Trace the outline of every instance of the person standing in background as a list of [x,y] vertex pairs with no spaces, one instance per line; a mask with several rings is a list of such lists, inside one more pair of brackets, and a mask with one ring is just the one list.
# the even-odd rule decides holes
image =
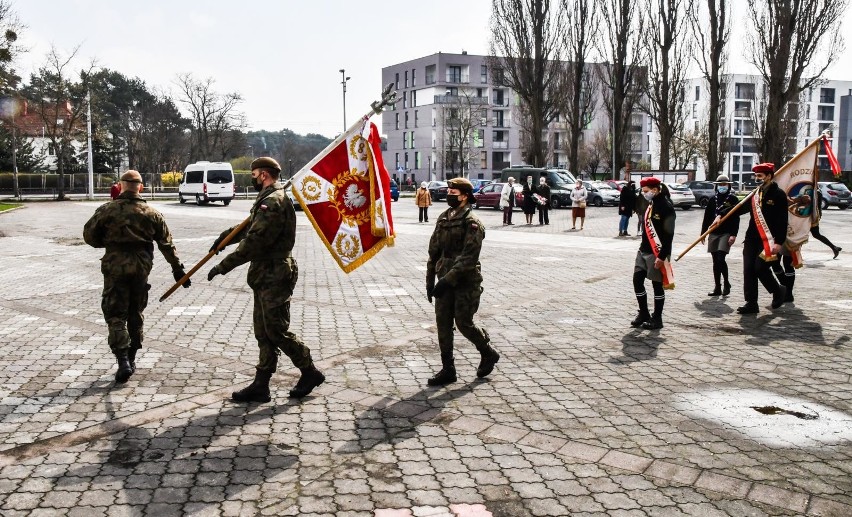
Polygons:
[[575,188],[571,191],[572,209],[572,230],[576,230],[576,222],[577,218],[580,218],[581,227],[580,230],[582,230],[584,225],[585,212],[588,193],[583,184],[582,180],[576,180]]
[[536,189],[536,193],[547,201],[546,202],[538,205],[539,221],[539,225],[549,225],[549,206],[551,189],[547,184],[546,179],[543,175],[539,180],[539,184]]
[[516,205],[516,199],[514,187],[514,178],[509,176],[508,181],[502,188],[499,205],[503,212],[503,225],[513,225],[512,220],[512,215],[514,208]]
[[628,229],[629,220],[634,210],[636,201],[636,195],[635,184],[633,180],[631,180],[621,188],[620,195],[618,212],[621,217],[619,224],[619,237],[624,236],[629,236]]
[[432,202],[431,195],[427,188],[427,184],[425,181],[421,183],[420,187],[417,191],[415,200],[416,204],[419,208],[419,222],[429,222],[428,213],[428,209]]

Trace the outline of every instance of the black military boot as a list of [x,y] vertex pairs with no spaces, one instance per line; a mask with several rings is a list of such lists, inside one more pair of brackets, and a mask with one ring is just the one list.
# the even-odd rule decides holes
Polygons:
[[655,330],[663,328],[663,325],[661,315],[654,314],[648,321],[642,323],[641,328],[645,330]]
[[236,402],[254,402],[265,403],[271,401],[269,386],[272,372],[256,370],[256,374],[252,383],[244,389],[232,393],[232,400]]
[[731,289],[731,285],[726,278],[723,285],[722,296],[728,296],[730,293]]
[[795,282],[795,276],[791,275],[786,277],[785,282],[786,291],[784,301],[786,303],[794,303],[793,289]]
[[289,392],[289,397],[299,399],[308,395],[316,387],[322,384],[325,380],[325,376],[312,364],[311,366],[300,369],[302,374],[298,382]]
[[133,374],[136,370],[135,360],[137,352],[140,349],[131,347],[128,351],[128,360]]
[[117,370],[115,376],[115,382],[118,384],[122,384],[126,382],[134,372],[132,369],[128,358],[127,353],[122,353],[116,356],[117,358]]
[[721,286],[722,285],[716,284],[714,290],[708,293],[708,296],[713,297],[721,296],[723,293]]
[[640,309],[638,313],[636,318],[630,323],[631,327],[636,328],[640,327],[646,322],[650,321],[651,317],[650,313],[646,310],[642,310]]
[[746,304],[740,307],[735,311],[740,314],[755,314],[759,312],[759,307],[757,303],[749,300]]
[[456,371],[454,365],[453,349],[449,346],[449,350],[445,350],[441,352],[442,369],[431,378],[427,380],[427,386],[441,386],[458,381],[457,380]]
[[483,378],[490,374],[493,370],[495,365],[500,359],[500,354],[489,345],[485,345],[481,351],[481,360],[476,372],[477,378]]

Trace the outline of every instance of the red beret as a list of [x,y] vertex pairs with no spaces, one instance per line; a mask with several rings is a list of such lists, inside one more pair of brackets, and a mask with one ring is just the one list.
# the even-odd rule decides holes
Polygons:
[[761,163],[753,166],[752,171],[756,173],[763,173],[765,174],[774,175],[775,171],[775,167],[774,163],[766,162],[768,163]]
[[661,183],[660,179],[653,177],[643,178],[640,182],[640,187],[659,188]]

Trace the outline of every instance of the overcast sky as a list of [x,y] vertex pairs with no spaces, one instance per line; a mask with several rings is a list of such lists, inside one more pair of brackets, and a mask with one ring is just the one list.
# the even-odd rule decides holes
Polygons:
[[[245,98],[242,108],[252,129],[289,129],[302,134],[312,132],[332,137],[343,129],[341,67],[348,77],[346,100],[348,123],[369,110],[369,103],[378,98],[381,88],[381,67],[439,52],[487,54],[491,0],[431,0],[427,2],[404,2],[385,0],[242,0],[168,0],[122,1],[106,0],[11,0],[13,7],[26,27],[21,42],[31,50],[15,64],[25,77],[41,63],[51,44],[67,53],[79,45],[79,67],[94,58],[98,65],[143,79],[149,86],[173,90],[176,74],[190,72],[198,78],[214,77],[218,92],[238,92]],[[737,22],[734,32],[733,73],[754,73],[740,54],[746,24]],[[844,51],[826,77],[852,81],[851,50]],[[843,27],[847,47],[852,47],[852,19],[848,12]],[[735,20],[745,20],[745,0],[736,0]]]

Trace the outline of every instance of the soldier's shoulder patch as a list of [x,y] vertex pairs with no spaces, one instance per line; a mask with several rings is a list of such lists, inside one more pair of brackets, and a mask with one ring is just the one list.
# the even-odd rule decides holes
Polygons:
[[267,204],[266,203],[262,203],[258,208],[262,211],[267,211],[269,208]]
[[474,230],[478,230],[480,227],[480,225],[476,222],[471,222],[470,224],[470,228]]

